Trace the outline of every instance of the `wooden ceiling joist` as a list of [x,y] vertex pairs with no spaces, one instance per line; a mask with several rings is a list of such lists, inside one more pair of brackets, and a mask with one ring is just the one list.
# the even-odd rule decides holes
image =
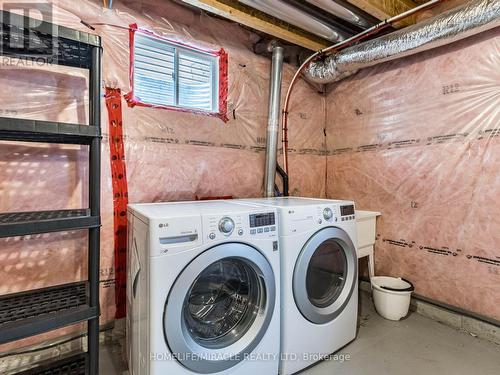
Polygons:
[[235,0],[181,0],[185,3],[241,24],[253,29],[270,35],[299,46],[315,51],[319,50],[331,44],[331,43],[275,18],[242,4]]
[[[418,4],[412,0],[346,0],[351,4],[361,9],[380,20],[384,20],[402,13],[417,6]],[[404,26],[412,24],[416,22],[415,17],[409,17],[408,19],[395,26]]]

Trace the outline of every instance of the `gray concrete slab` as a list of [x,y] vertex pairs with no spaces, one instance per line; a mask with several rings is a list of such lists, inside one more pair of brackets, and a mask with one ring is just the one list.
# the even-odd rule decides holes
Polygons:
[[500,375],[500,346],[491,342],[472,336],[468,333],[453,328],[412,312],[408,317],[401,321],[395,322],[383,319],[375,311],[371,301],[366,293],[360,293],[361,298],[360,309],[360,325],[357,339],[338,352],[350,356],[349,360],[339,361],[325,361],[303,372],[304,375],[324,375],[329,374],[342,375],[346,374],[353,375],[379,374],[388,375],[427,375],[431,374],[448,375],[469,375],[473,374],[490,375]]
[[[344,361],[338,360],[324,361],[313,367],[302,372],[301,375],[451,375],[500,375],[500,345],[484,340],[425,317],[414,312],[402,321],[394,322],[381,318],[375,311],[367,293],[361,292],[358,338],[337,353],[343,355]],[[101,365],[100,374],[111,375],[124,375],[129,374],[122,359],[122,340],[107,340],[101,351]]]

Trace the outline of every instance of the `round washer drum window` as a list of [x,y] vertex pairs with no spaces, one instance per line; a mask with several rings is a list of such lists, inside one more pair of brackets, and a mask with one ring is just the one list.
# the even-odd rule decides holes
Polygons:
[[260,309],[264,308],[263,293],[260,279],[253,268],[243,260],[238,258],[225,258],[213,263],[204,270],[192,284],[183,306],[183,315],[188,332],[196,343],[208,349],[218,349],[231,345],[244,335],[253,323]]
[[347,269],[347,261],[345,253],[341,245],[333,239],[329,239],[320,244],[312,256],[307,269],[306,282],[307,294],[310,302],[315,306],[321,308],[329,306],[338,298],[344,287]]

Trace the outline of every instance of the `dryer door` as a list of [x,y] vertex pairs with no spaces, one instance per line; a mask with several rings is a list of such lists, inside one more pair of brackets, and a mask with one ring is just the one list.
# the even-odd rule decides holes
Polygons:
[[170,292],[165,306],[164,319],[164,332],[167,343],[172,353],[183,366],[196,373],[214,373],[230,368],[239,362],[258,345],[266,331],[273,315],[276,293],[275,276],[269,261],[256,249],[243,243],[225,243],[207,250],[192,261],[179,275]]
[[329,227],[316,232],[305,244],[296,262],[293,278],[293,291],[296,305],[305,318],[315,324],[323,324],[333,320],[341,313],[348,303],[356,284],[357,274],[357,256],[355,247],[347,233],[342,229],[334,227]]

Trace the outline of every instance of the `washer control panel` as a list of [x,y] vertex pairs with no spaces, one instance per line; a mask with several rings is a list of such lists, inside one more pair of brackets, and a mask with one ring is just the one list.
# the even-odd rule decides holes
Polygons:
[[240,239],[246,236],[266,238],[277,236],[277,231],[276,216],[274,212],[259,212],[247,214],[228,214],[224,216],[205,216],[203,220],[204,224],[204,238],[211,241],[227,239]]
[[236,237],[243,235],[245,225],[244,220],[244,216],[239,214],[234,215],[216,215],[205,216],[203,219],[203,225],[204,237],[209,240],[218,240]]
[[323,209],[323,217],[325,220],[329,220],[332,219],[333,215],[333,212],[331,208],[327,207]]
[[276,221],[274,212],[265,213],[253,214],[249,215],[250,229],[250,235],[256,235],[264,233],[275,232],[276,230]]
[[219,230],[220,232],[226,235],[230,235],[233,231],[235,227],[235,224],[232,218],[228,217],[223,217],[219,222],[219,226],[218,224]]

